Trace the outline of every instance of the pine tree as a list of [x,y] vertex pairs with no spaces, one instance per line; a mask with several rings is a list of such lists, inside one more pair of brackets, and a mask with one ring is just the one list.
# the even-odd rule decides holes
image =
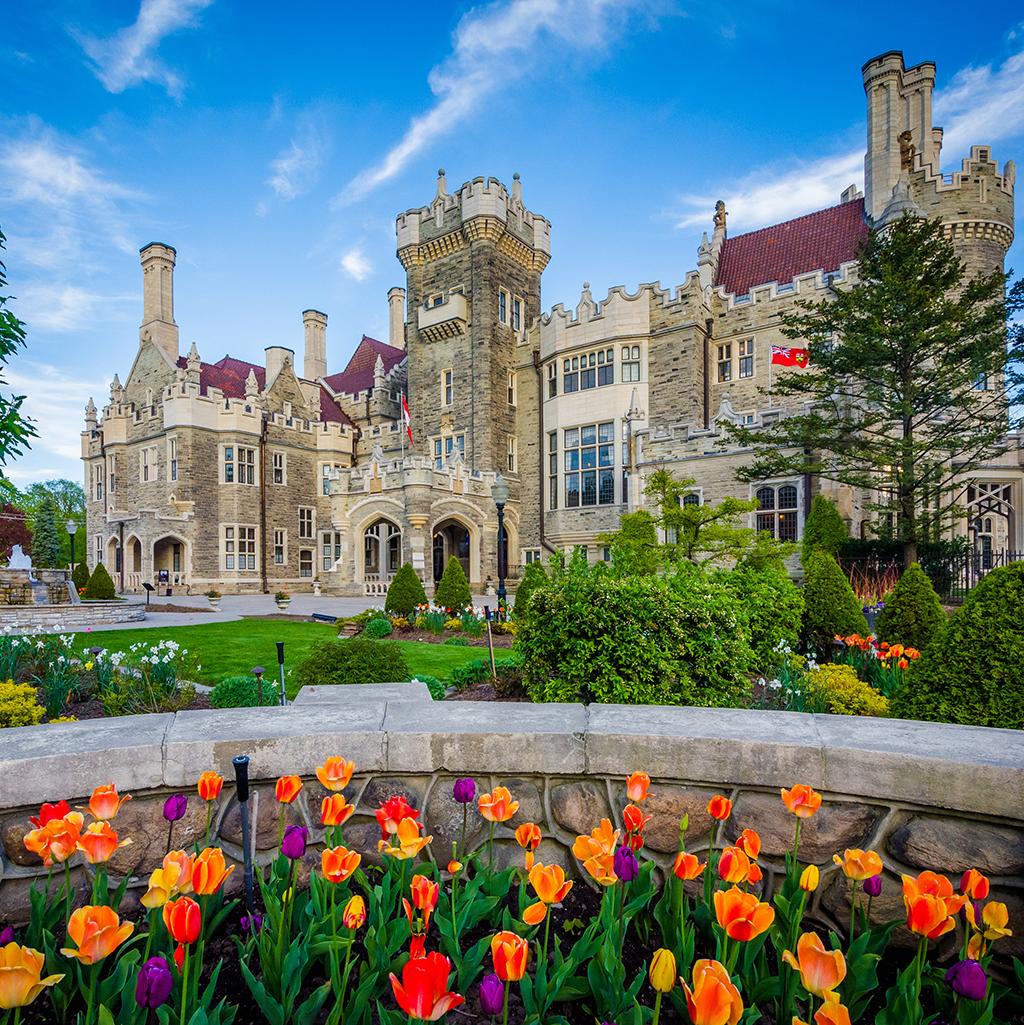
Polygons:
[[813,500],[810,512],[805,523],[802,541],[802,557],[805,563],[814,549],[820,548],[837,557],[844,541],[849,540],[849,534],[834,502],[823,495],[816,495]]
[[434,603],[450,610],[459,610],[471,603],[472,598],[468,582],[459,559],[452,555],[435,590]]
[[34,519],[34,528],[32,549],[33,565],[42,568],[55,568],[63,564],[62,547],[57,527],[57,509],[52,497],[46,496],[39,506]]
[[84,559],[76,563],[72,575],[72,581],[79,592],[81,594],[87,585],[90,577],[87,565]]
[[92,600],[109,600],[116,598],[116,590],[112,580],[104,565],[100,562],[95,567],[86,586],[83,597]]
[[738,475],[752,481],[809,473],[885,496],[872,507],[895,518],[894,536],[903,544],[905,566],[917,559],[917,542],[933,537],[956,518],[965,475],[1008,450],[1008,435],[1021,424],[1020,405],[1024,382],[1024,329],[1007,323],[1024,304],[1024,283],[1019,281],[1007,292],[1008,278],[1000,272],[970,279],[940,223],[906,215],[883,229],[871,231],[859,261],[859,286],[835,290],[819,301],[799,301],[794,311],[781,314],[784,335],[810,346],[810,368],[776,375],[772,391],[795,412],[761,427],[730,427],[730,441],[753,447],[755,457]]
[[417,605],[425,604],[427,600],[423,585],[410,563],[405,563],[399,569],[389,585],[384,606],[385,612],[408,617],[415,609]]
[[946,616],[938,596],[929,578],[917,563],[913,563],[904,572],[891,593],[885,596],[884,605],[875,622],[875,631],[880,640],[897,643],[923,650],[946,622]]
[[868,626],[861,607],[847,578],[832,555],[819,549],[811,553],[805,565],[805,576],[803,588],[804,608],[802,633],[805,643],[814,649],[820,659],[824,659],[832,650],[835,637],[854,633],[867,634]]

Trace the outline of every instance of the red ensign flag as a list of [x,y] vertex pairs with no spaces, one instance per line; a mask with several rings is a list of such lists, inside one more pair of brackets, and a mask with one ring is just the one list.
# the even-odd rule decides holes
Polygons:
[[809,350],[805,348],[799,348],[781,347],[772,345],[771,350],[771,363],[776,365],[806,367],[809,362]]
[[402,393],[402,409],[403,419],[408,436],[411,444],[413,441],[413,435],[411,429],[411,417],[408,405],[404,393]]

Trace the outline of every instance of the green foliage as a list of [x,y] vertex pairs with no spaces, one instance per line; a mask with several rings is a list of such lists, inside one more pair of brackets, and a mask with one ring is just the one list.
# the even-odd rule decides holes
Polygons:
[[[29,447],[29,439],[37,436],[37,429],[23,413],[21,408],[26,396],[9,394],[3,370],[8,361],[25,343],[24,324],[6,307],[11,297],[0,294],[0,466],[5,465],[10,458],[20,455]],[[5,264],[0,260],[0,290],[7,284]],[[0,252],[5,248],[6,236],[0,230]]]
[[347,639],[327,640],[314,645],[308,657],[295,668],[294,676],[298,686],[394,682],[408,680],[410,673],[402,652],[394,643],[375,640],[360,636]]
[[610,548],[612,565],[615,571],[622,575],[654,575],[661,569],[662,555],[657,534],[657,524],[652,514],[647,509],[621,515],[619,530],[598,536],[598,543]]
[[443,700],[445,696],[447,687],[445,683],[436,677],[428,674],[417,674],[413,679],[418,680],[426,686],[433,700],[438,701]]
[[[225,677],[210,691],[210,704],[215,708],[255,707],[259,705],[270,706],[279,704],[280,696],[278,684],[265,679],[259,687],[255,678],[249,674]],[[262,691],[262,700],[259,699]]]
[[453,556],[449,559],[435,592],[434,601],[436,605],[451,610],[461,609],[471,603],[471,595],[469,585],[459,559]]
[[367,637],[375,639],[380,639],[389,636],[393,630],[392,623],[387,618],[370,618],[367,622],[363,630],[363,634]]
[[820,494],[814,497],[810,512],[805,523],[802,541],[802,557],[805,562],[816,548],[820,548],[837,557],[844,542],[849,541],[849,533],[834,502]]
[[98,562],[88,580],[83,597],[92,600],[110,600],[116,598],[116,591],[112,580],[110,576],[102,562]]
[[902,718],[952,722],[1024,730],[1024,689],[1021,685],[1021,668],[1024,664],[1024,561],[989,572],[928,645],[893,700],[893,714]]
[[866,634],[868,627],[860,605],[847,578],[833,556],[818,548],[806,560],[803,590],[804,612],[802,632],[805,643],[823,656],[832,650],[835,636],[855,633]]
[[491,673],[489,658],[482,657],[456,667],[452,671],[449,679],[451,684],[460,690],[470,685],[481,681],[490,677]]
[[41,568],[54,568],[63,564],[62,549],[58,534],[56,505],[51,496],[46,496],[41,504],[34,518],[32,555],[34,566]]
[[913,563],[904,572],[892,592],[885,597],[885,603],[875,622],[875,633],[880,640],[897,643],[923,650],[946,622],[946,615],[930,580],[918,563]]
[[24,512],[11,503],[0,504],[0,563],[6,564],[10,558],[14,546],[19,545],[25,553],[31,553],[32,543],[32,535]]
[[466,638],[459,636],[453,636],[446,639],[443,643],[450,646],[468,646],[469,643]]
[[83,560],[76,563],[72,575],[72,581],[80,593],[87,586],[90,576],[86,562]]
[[684,568],[672,578],[615,576],[602,563],[589,568],[584,557],[574,555],[565,573],[534,594],[516,635],[516,650],[525,665],[525,686],[532,700],[715,705],[729,704],[743,689],[743,673],[752,658],[734,598],[725,586],[711,579],[695,567]]
[[794,649],[799,641],[804,602],[803,593],[782,569],[771,567],[760,569],[744,564],[731,571],[720,571],[716,576],[736,598],[738,612],[745,617],[753,660],[750,668],[759,673],[766,674],[772,671],[779,661],[779,651],[784,645]]
[[513,620],[518,620],[525,614],[531,594],[539,587],[543,587],[548,582],[548,577],[540,561],[535,561],[527,564],[524,570],[522,579],[515,593],[515,598],[510,615]]
[[889,715],[889,701],[868,684],[860,680],[851,666],[833,663],[827,663],[807,672],[806,682],[812,696],[817,698],[827,712],[832,714],[883,717]]
[[36,688],[28,684],[16,684],[10,681],[0,682],[0,728],[34,725],[42,721],[44,710],[38,700]]
[[426,604],[427,599],[423,584],[410,563],[405,563],[400,568],[389,585],[385,601],[385,611],[394,615],[410,616],[419,605]]

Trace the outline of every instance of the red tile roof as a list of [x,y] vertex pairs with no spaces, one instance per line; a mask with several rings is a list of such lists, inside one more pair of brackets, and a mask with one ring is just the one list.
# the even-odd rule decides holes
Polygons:
[[382,358],[385,374],[389,372],[408,355],[405,349],[393,347],[380,341],[364,335],[344,370],[323,379],[335,394],[353,394],[372,388],[374,380],[374,369],[378,355]]
[[787,284],[800,274],[817,270],[833,273],[844,263],[856,259],[860,248],[867,236],[868,230],[864,215],[864,204],[861,198],[768,227],[726,239],[719,261],[716,283],[735,295],[746,295],[752,287],[772,282]]

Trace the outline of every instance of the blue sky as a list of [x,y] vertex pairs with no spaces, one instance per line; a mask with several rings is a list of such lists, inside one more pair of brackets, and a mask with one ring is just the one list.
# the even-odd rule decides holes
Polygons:
[[[29,326],[29,350],[12,365],[11,383],[28,395],[41,432],[32,452],[8,470],[17,484],[54,476],[81,477],[78,453],[83,406],[91,394],[103,406],[114,370],[125,376],[134,355],[142,307],[138,247],[155,239],[178,249],[175,297],[183,353],[194,340],[205,360],[231,354],[256,360],[270,343],[302,349],[301,309],[327,311],[329,363],[339,369],[363,332],[386,339],[386,291],[404,279],[394,253],[394,215],[432,200],[437,167],[446,167],[450,187],[476,175],[522,176],[525,204],[552,220],[553,258],[543,278],[543,304],[574,303],[585,278],[598,298],[612,285],[682,281],[718,198],[727,200],[732,234],[832,204],[847,185],[862,178],[864,103],[859,66],[880,51],[902,48],[909,63],[937,61],[936,122],[946,127],[943,170],[957,169],[970,144],[992,144],[996,159],[1024,161],[1024,27],[1010,5],[977,7],[965,18],[963,3],[833,5],[742,0],[741,4],[595,0],[501,0],[488,4],[306,2],[295,4],[209,0],[54,0],[9,8],[0,45],[0,225],[8,236],[6,262],[16,310]],[[1024,272],[1024,242],[1016,243],[1008,262]]]

